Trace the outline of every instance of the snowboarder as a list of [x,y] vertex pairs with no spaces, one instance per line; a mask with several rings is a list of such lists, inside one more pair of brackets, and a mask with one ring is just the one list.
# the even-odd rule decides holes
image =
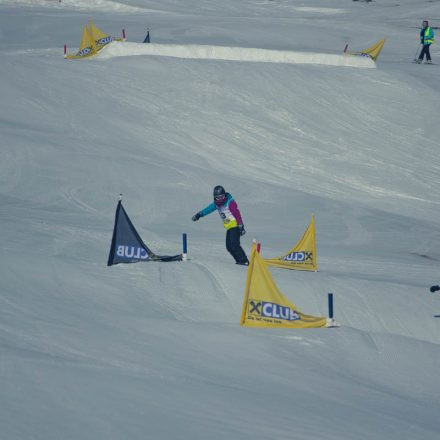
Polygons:
[[214,201],[204,209],[196,213],[192,218],[193,221],[197,221],[201,218],[213,212],[217,209],[220,216],[227,231],[226,236],[226,247],[228,251],[239,265],[248,265],[249,263],[248,259],[240,244],[240,236],[245,235],[245,230],[240,212],[236,203],[231,194],[227,193],[221,185],[214,187],[213,194]]
[[434,41],[434,32],[429,25],[428,21],[424,20],[422,24],[422,28],[420,32],[420,41],[423,47],[418,58],[416,62],[420,64],[423,60],[424,55],[426,55],[426,64],[432,64],[430,52],[430,46]]

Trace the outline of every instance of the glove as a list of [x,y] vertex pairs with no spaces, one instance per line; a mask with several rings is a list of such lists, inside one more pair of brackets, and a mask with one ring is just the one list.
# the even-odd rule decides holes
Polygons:
[[198,221],[201,216],[199,212],[197,213],[192,217],[192,221]]
[[240,234],[241,236],[245,235],[246,231],[245,230],[244,225],[240,225],[238,226],[239,228]]
[[439,290],[440,290],[440,286],[436,285],[430,287],[430,292],[433,293]]

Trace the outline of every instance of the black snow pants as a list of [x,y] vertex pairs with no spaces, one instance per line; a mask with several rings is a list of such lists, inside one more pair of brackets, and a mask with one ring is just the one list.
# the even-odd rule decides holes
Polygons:
[[423,60],[424,55],[426,55],[426,59],[430,61],[431,60],[430,51],[430,45],[428,44],[424,44],[419,56],[419,60]]
[[248,259],[245,253],[240,244],[240,231],[238,227],[235,227],[227,230],[226,239],[226,247],[228,251],[232,256],[235,260],[237,264],[248,264]]

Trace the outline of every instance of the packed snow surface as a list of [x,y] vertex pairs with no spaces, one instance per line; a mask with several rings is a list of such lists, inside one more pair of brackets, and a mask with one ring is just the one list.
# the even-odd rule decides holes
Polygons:
[[146,8],[133,6],[121,2],[110,0],[30,0],[0,0],[0,3],[19,6],[41,7],[55,9],[56,11],[73,10],[86,10],[106,12],[112,12],[135,13],[141,11],[146,11]]
[[[0,438],[10,440],[142,439],[437,440],[439,436],[440,295],[428,293],[429,285],[440,283],[440,171],[438,110],[440,100],[439,65],[413,65],[422,18],[439,27],[440,2],[411,0],[364,2],[317,0],[185,0],[90,0],[86,1],[0,0],[0,149],[0,259]],[[327,315],[327,292],[334,292],[337,328],[304,330],[242,328],[239,324],[247,268],[236,266],[224,247],[225,233],[217,212],[193,224],[190,217],[212,201],[212,188],[221,183],[237,200],[247,232],[241,242],[248,255],[253,237],[261,241],[263,257],[281,256],[298,241],[314,213],[316,217],[318,273],[270,269],[280,290],[306,314]],[[143,240],[158,254],[177,254],[181,248],[181,233],[188,232],[190,261],[178,263],[144,263],[106,267],[118,195]],[[111,36],[127,35],[127,43],[113,43],[92,59],[67,61],[63,57],[64,43],[72,54],[78,47],[83,27],[90,19]],[[386,43],[375,68],[340,67],[327,60],[346,60],[342,49],[361,51],[385,36]],[[437,43],[430,48],[435,64],[440,61]],[[142,44],[148,28],[152,44]],[[349,57],[354,62],[369,62],[365,58]],[[320,59],[310,65],[311,53]],[[285,62],[287,52],[294,62]]]

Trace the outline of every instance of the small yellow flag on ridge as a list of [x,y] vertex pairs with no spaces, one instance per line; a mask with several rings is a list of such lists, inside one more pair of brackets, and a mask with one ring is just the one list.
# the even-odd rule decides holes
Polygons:
[[91,20],[90,22],[90,32],[93,37],[94,42],[96,46],[96,51],[98,51],[104,47],[106,45],[114,40],[114,38],[107,34],[106,34],[100,29],[95,26]]
[[386,40],[383,38],[376,43],[370,47],[362,51],[356,52],[348,52],[349,55],[362,56],[367,56],[371,57],[376,62],[379,55],[382,50]]
[[84,27],[80,45],[78,52],[74,55],[65,55],[65,58],[70,59],[79,59],[93,56],[97,54],[103,47],[115,40],[119,41],[123,40],[119,38],[114,38],[107,34],[106,34],[100,29],[94,25],[92,21],[90,21],[89,26],[85,25]]
[[276,285],[270,272],[261,256],[257,251],[255,242],[253,243],[248,271],[240,324],[247,327],[272,327],[303,328],[326,327],[327,323],[327,318],[307,315],[302,314],[295,305],[286,298],[280,291]]

